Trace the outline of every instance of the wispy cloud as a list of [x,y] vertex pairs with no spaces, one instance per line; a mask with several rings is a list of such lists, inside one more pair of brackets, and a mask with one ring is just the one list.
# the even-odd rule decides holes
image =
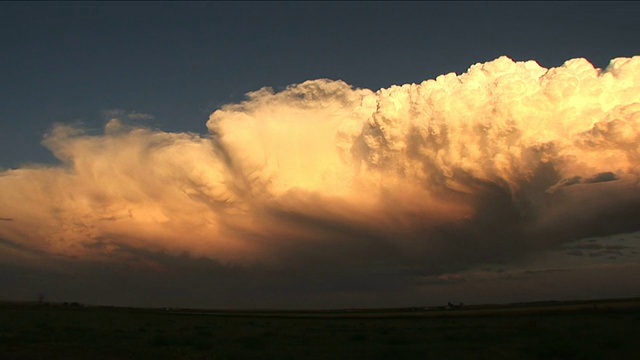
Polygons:
[[155,118],[153,115],[136,111],[130,111],[122,109],[109,109],[102,111],[102,116],[107,120],[115,119],[122,120],[132,120],[137,122],[154,120]]

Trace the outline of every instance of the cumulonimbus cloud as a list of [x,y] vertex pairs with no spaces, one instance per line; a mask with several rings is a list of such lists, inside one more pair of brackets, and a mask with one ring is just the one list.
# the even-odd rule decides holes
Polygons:
[[614,59],[605,70],[596,69],[585,59],[573,59],[556,68],[545,69],[533,61],[517,62],[505,57],[471,66],[465,74],[444,74],[432,80],[377,90],[355,89],[343,82],[321,79],[293,85],[277,93],[267,87],[248,94],[245,102],[223,106],[212,114],[206,124],[211,134],[172,133],[129,126],[117,120],[108,121],[103,134],[92,135],[69,125],[56,125],[43,141],[62,164],[24,167],[0,172],[0,219],[0,238],[21,246],[59,255],[119,261],[127,248],[202,256],[226,263],[255,263],[286,264],[300,258],[373,267],[386,261],[427,272],[450,271],[484,261],[504,261],[533,250],[555,246],[578,237],[640,230],[640,68],[640,57]]

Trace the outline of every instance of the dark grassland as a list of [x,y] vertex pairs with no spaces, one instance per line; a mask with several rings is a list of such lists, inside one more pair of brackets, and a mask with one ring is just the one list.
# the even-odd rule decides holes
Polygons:
[[354,359],[640,359],[640,299],[581,302],[554,302],[499,306],[470,306],[457,309],[392,309],[340,311],[209,311],[178,309],[142,309],[53,304],[0,303],[0,359],[18,360],[39,359]]

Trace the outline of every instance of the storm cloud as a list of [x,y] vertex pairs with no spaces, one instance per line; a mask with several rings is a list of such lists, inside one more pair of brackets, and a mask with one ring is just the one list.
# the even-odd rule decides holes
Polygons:
[[640,57],[613,59],[605,70],[596,69],[586,59],[573,59],[556,68],[546,69],[534,61],[518,62],[504,57],[471,66],[466,73],[440,75],[436,79],[373,91],[354,88],[344,82],[324,79],[306,81],[276,92],[267,87],[247,94],[246,101],[223,106],[212,114],[206,124],[210,134],[172,133],[127,124],[124,119],[111,118],[101,134],[65,124],[56,124],[42,142],[61,162],[55,165],[32,165],[0,172],[0,221],[0,238],[9,248],[65,259],[80,259],[108,264],[135,263],[151,271],[167,257],[199,259],[216,268],[233,267],[251,273],[277,274],[259,285],[301,289],[319,283],[333,291],[416,286],[427,281],[462,283],[459,273],[484,263],[509,264],[536,252],[555,249],[578,238],[640,231]]

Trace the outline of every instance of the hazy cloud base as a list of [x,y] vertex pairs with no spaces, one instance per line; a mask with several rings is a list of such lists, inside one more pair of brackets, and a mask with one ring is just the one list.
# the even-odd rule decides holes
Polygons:
[[[57,124],[43,141],[62,164],[24,167],[0,172],[0,260],[5,266],[74,274],[79,268],[101,264],[112,277],[123,267],[151,277],[170,279],[166,292],[176,295],[187,277],[202,287],[208,278],[221,299],[253,293],[283,304],[296,292],[302,300],[324,296],[361,301],[374,293],[389,304],[398,295],[418,294],[422,285],[463,284],[461,273],[485,264],[515,264],[542,252],[555,250],[578,238],[640,231],[640,57],[614,59],[605,70],[596,69],[584,59],[571,59],[559,68],[545,69],[533,61],[519,62],[504,57],[471,67],[464,75],[444,74],[434,80],[377,90],[354,89],[342,81],[311,80],[276,93],[267,87],[248,94],[246,101],[217,109],[206,122],[211,135],[166,132],[128,125],[115,118],[106,123],[103,134],[91,134],[79,127]],[[636,261],[616,268],[639,270]]]

